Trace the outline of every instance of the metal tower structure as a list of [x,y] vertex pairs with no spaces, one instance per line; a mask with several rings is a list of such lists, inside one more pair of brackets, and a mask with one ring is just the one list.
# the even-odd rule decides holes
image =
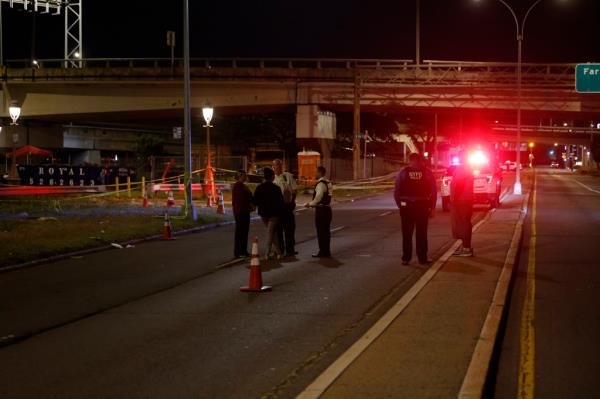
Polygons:
[[82,68],[82,63],[81,58],[83,57],[82,44],[83,35],[82,32],[82,0],[77,0],[73,1],[68,1],[65,6],[65,22],[64,45],[64,51],[65,67],[69,67]]
[[0,0],[0,64],[3,64],[3,54],[2,47],[3,43],[2,36],[2,18],[1,7],[3,3],[8,3],[11,8],[19,7],[26,11],[45,13],[53,15],[60,15],[64,11],[65,18],[64,37],[64,53],[65,67],[82,67],[81,59],[83,55],[82,48],[83,41],[82,26],[82,0]]

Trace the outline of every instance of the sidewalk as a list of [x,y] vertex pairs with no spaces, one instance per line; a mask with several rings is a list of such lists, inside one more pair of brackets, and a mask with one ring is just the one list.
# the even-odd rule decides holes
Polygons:
[[[515,233],[528,197],[508,195],[500,208],[490,214],[473,235],[474,258],[451,257],[449,250],[396,305],[304,391],[298,398],[355,398],[359,397],[380,398],[457,398],[468,370],[470,377],[476,376],[477,384],[472,379],[464,384],[477,387],[485,378],[497,328],[490,328],[486,319],[492,319],[492,324],[499,322],[505,295],[495,295],[497,285],[507,288],[512,264],[506,261],[516,254],[515,248],[520,238]],[[479,343],[478,352],[474,354],[475,347]],[[507,272],[501,278],[503,267]]]

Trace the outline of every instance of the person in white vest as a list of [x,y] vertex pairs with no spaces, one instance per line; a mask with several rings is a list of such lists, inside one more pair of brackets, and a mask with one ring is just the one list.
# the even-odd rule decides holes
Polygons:
[[319,249],[318,253],[312,255],[313,257],[326,258],[331,257],[330,243],[331,239],[331,231],[330,231],[332,216],[331,202],[332,198],[330,187],[330,183],[326,177],[326,168],[320,165],[317,169],[317,174],[318,180],[315,186],[312,200],[304,205],[307,207],[315,207],[315,222],[317,233],[318,243]]

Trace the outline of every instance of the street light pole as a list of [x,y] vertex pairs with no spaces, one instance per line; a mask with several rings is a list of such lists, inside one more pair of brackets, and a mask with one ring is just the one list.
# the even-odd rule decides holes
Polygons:
[[184,0],[183,8],[184,28],[183,40],[184,52],[184,179],[185,201],[185,205],[188,210],[191,210],[194,222],[197,220],[197,213],[193,203],[191,178],[192,180],[192,165],[191,148],[192,144],[191,133],[191,120],[190,97],[190,68],[189,39],[189,0]]
[[207,130],[207,139],[206,143],[207,151],[207,161],[205,175],[205,182],[207,189],[207,198],[208,196],[207,205],[212,207],[212,202],[216,200],[216,190],[214,182],[214,176],[211,161],[210,134],[211,121],[213,117],[214,111],[213,107],[208,103],[203,107],[202,111],[206,124],[205,126]]
[[420,0],[416,0],[416,37],[416,44],[415,61],[416,65],[420,65]]
[[516,195],[521,195],[522,193],[521,175],[520,171],[521,157],[521,122],[522,100],[522,44],[524,37],[524,30],[525,24],[530,13],[542,0],[537,0],[530,6],[525,15],[521,24],[516,14],[510,5],[504,0],[498,0],[505,6],[506,6],[512,15],[516,24],[516,28],[518,47],[517,76],[517,116],[516,161],[516,176],[513,193]]

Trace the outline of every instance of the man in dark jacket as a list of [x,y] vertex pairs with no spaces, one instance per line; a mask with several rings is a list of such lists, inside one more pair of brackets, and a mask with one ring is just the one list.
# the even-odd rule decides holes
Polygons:
[[472,222],[471,222],[473,210],[474,194],[473,188],[474,182],[473,170],[467,166],[467,160],[466,153],[462,152],[460,156],[461,160],[461,164],[455,168],[450,186],[451,218],[451,222],[453,237],[462,240],[462,246],[453,254],[456,256],[468,257],[473,256],[473,252],[471,244],[472,230]]
[[412,257],[413,235],[416,229],[416,247],[419,264],[427,264],[431,262],[428,258],[428,239],[427,235],[428,223],[428,218],[434,214],[437,198],[437,189],[435,179],[431,171],[422,164],[420,154],[412,153],[409,158],[410,164],[401,170],[396,179],[394,197],[397,205],[400,210],[402,229],[403,248],[402,265],[408,265]]
[[284,199],[280,188],[273,183],[275,172],[270,168],[264,168],[264,182],[257,187],[254,194],[254,201],[258,209],[258,213],[261,217],[267,229],[266,240],[266,246],[265,259],[271,258],[273,254],[271,251],[273,249],[278,259],[281,259],[282,253],[277,236],[277,224],[284,208]]
[[248,239],[248,235],[250,224],[250,213],[254,210],[253,197],[252,193],[245,183],[247,179],[247,175],[245,171],[239,171],[236,176],[236,182],[233,186],[232,193],[232,204],[235,221],[235,232],[234,253],[234,257],[245,257],[250,256],[247,249]]

